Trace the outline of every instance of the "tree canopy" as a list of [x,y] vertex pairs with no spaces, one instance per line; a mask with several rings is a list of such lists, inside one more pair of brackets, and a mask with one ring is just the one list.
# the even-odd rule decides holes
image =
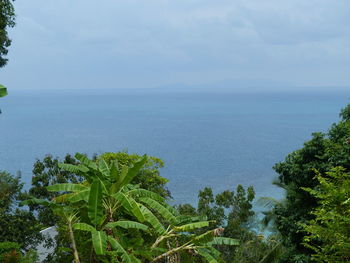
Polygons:
[[304,239],[307,247],[311,248],[314,252],[312,258],[317,262],[337,263],[350,262],[350,174],[343,167],[337,167],[323,175],[318,172],[316,178],[320,184],[315,189],[309,188],[303,188],[318,200],[318,205],[312,212],[315,218],[302,225],[307,233]]
[[301,262],[309,262],[312,251],[303,245],[303,241],[306,234],[302,224],[309,222],[315,218],[315,214],[309,213],[318,206],[317,198],[309,192],[302,189],[305,188],[315,189],[320,184],[316,177],[316,170],[322,174],[329,172],[334,167],[341,166],[346,169],[350,169],[350,104],[340,112],[340,121],[332,125],[327,133],[316,132],[312,134],[312,138],[304,144],[304,147],[289,154],[283,162],[277,163],[274,167],[275,171],[279,174],[276,184],[282,187],[286,190],[286,196],[284,201],[276,204],[272,212],[274,215],[276,227],[281,234],[283,238],[285,245],[290,248],[289,254],[286,254],[284,262],[294,262],[299,260]]
[[20,182],[20,176],[15,177],[8,173],[0,171],[0,242],[17,242],[22,249],[27,249],[34,246],[40,241],[41,237],[39,232],[41,229],[33,213],[24,209],[20,209],[18,205],[21,200],[22,194],[23,183]]
[[234,246],[238,244],[237,240],[219,235],[218,229],[209,229],[198,235],[197,230],[208,227],[210,222],[205,218],[201,218],[179,215],[176,210],[167,204],[165,198],[154,192],[146,189],[140,188],[138,184],[131,184],[148,162],[148,157],[144,156],[134,161],[132,166],[118,164],[117,160],[111,160],[107,163],[103,158],[96,160],[90,160],[84,155],[79,153],[74,156],[78,162],[74,164],[64,163],[59,163],[59,168],[78,175],[84,179],[80,182],[55,184],[47,186],[48,192],[56,192],[57,194],[52,200],[32,198],[24,202],[45,205],[59,216],[58,226],[69,236],[69,244],[65,251],[71,250],[70,257],[65,257],[65,262],[70,262],[74,259],[75,263],[86,262],[125,262],[129,263],[146,262],[174,262],[173,260],[181,257],[181,262],[193,262],[197,257],[209,262],[220,262],[220,252],[213,247],[217,245]]
[[15,25],[15,17],[14,8],[11,0],[1,0],[0,3],[0,67],[2,67],[6,65],[8,61],[9,60],[5,57],[8,53],[8,48],[11,44],[11,40],[8,35],[8,28],[14,27]]

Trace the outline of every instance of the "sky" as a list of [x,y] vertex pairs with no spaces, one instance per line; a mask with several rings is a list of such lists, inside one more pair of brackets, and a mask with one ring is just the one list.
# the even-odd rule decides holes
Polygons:
[[14,2],[17,16],[17,26],[9,32],[14,44],[10,48],[8,65],[0,70],[1,83],[14,90],[37,89],[155,88],[170,87],[231,86],[236,89],[249,89],[249,87],[274,88],[284,90],[300,87],[310,89],[332,89],[339,87],[346,90],[350,85],[350,0],[166,0],[30,0],[18,0]]

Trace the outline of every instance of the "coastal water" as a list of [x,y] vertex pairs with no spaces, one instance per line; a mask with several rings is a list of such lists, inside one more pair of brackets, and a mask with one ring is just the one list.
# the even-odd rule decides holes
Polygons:
[[30,183],[32,166],[36,158],[42,158],[47,154],[62,157],[67,153],[83,152],[89,154],[123,150],[127,149],[129,153],[147,154],[159,157],[165,161],[165,165],[160,174],[170,180],[168,187],[177,203],[195,202],[198,190],[206,186],[212,186],[215,192],[235,188],[237,184],[254,185],[258,196],[282,197],[282,192],[270,183],[277,176],[271,168],[275,163],[282,160],[288,153],[301,147],[304,141],[308,140],[314,131],[326,131],[333,122],[337,122],[340,109],[348,104],[350,95],[339,93],[328,94],[284,93],[239,94],[229,90],[218,92],[214,90],[198,91],[158,90],[133,90],[121,89],[110,91],[105,90],[87,91],[81,90],[12,92],[9,96],[0,100],[0,170],[6,170],[14,174],[21,170],[23,182]]

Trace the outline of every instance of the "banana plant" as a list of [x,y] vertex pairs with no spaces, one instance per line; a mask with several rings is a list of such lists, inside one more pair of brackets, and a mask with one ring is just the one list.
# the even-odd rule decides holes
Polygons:
[[86,180],[78,184],[58,184],[47,187],[49,191],[61,192],[61,194],[54,199],[54,203],[68,205],[79,211],[79,222],[73,224],[73,229],[90,232],[93,247],[97,256],[106,256],[108,251],[116,251],[123,262],[139,262],[129,249],[124,248],[120,242],[121,229],[127,230],[131,229],[141,231],[150,232],[149,226],[154,227],[158,233],[165,231],[158,219],[151,210],[144,205],[140,203],[141,198],[145,203],[150,200],[154,202],[164,202],[164,198],[152,192],[130,184],[133,179],[147,161],[147,156],[145,156],[134,164],[131,168],[126,166],[118,167],[118,162],[112,162],[108,164],[103,160],[99,160],[97,163],[80,154],[76,154],[76,158],[81,162],[77,165],[59,164],[62,169],[79,174],[85,178]]
[[[141,262],[158,262],[167,257],[182,253],[192,252],[199,255],[209,262],[214,262],[219,256],[218,251],[214,249],[213,245],[221,243],[231,245],[237,244],[235,240],[221,238],[214,235],[215,229],[199,236],[193,233],[196,229],[209,226],[209,221],[179,216],[176,210],[166,203],[165,199],[159,195],[130,183],[148,161],[147,155],[135,162],[132,167],[122,166],[115,161],[108,163],[103,159],[96,161],[91,160],[84,155],[77,153],[75,156],[79,163],[74,165],[63,163],[59,165],[61,169],[78,174],[86,180],[80,183],[55,184],[47,187],[49,191],[57,192],[60,194],[52,200],[51,206],[54,206],[59,215],[59,207],[72,211],[68,216],[62,214],[69,226],[69,233],[76,263],[80,262],[78,251],[79,247],[75,246],[74,231],[86,231],[91,237],[91,244],[95,254],[99,261],[107,261],[132,263]],[[38,199],[31,202],[43,202]],[[148,238],[146,246],[144,237]],[[150,244],[149,240],[153,240]]]

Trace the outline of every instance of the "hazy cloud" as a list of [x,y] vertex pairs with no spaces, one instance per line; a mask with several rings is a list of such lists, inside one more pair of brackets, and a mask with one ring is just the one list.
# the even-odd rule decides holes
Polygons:
[[10,64],[0,72],[2,82],[17,89],[39,87],[47,88],[120,87],[154,87],[176,83],[203,84],[233,79],[265,79],[274,82],[299,85],[346,86],[350,80],[350,19],[349,15],[350,5],[349,0],[284,0],[235,0],[130,0],[126,1],[108,0],[95,1],[89,0],[34,0],[32,1],[16,1],[17,27],[10,32],[14,43],[10,50]]

